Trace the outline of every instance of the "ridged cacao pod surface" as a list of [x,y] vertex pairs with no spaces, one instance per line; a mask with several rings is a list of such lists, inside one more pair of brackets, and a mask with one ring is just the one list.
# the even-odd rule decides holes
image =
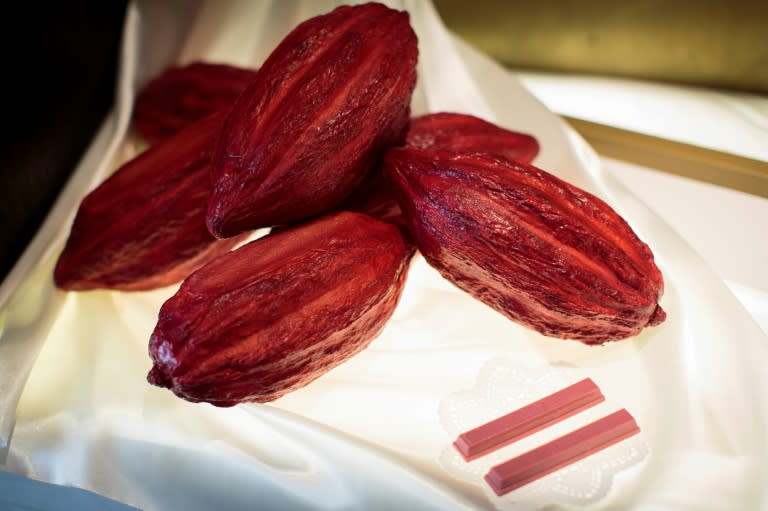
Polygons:
[[658,303],[663,291],[663,279],[649,247],[639,239],[628,224],[604,201],[534,166],[483,153],[394,149],[387,154],[385,164],[415,243],[428,262],[454,284],[513,320],[548,336],[575,339],[592,345],[637,335],[644,327],[655,325],[664,320],[665,314]]
[[210,151],[221,124],[221,115],[213,115],[196,123],[149,149],[122,166],[81,201],[68,238],[54,271],[54,281],[59,288],[78,291],[103,288],[129,291],[154,289],[178,282],[206,261],[228,251],[241,241],[242,237],[219,241],[208,232],[205,221],[209,190]]
[[230,108],[239,95],[256,75],[257,71],[224,64],[201,62],[196,62],[183,66],[172,66],[147,83],[137,96],[133,114],[133,123],[138,133],[152,145],[167,138],[193,123],[219,111],[225,111]]
[[531,163],[540,151],[537,139],[531,135],[506,129],[472,115],[448,112],[440,112],[412,118],[407,134],[406,147],[417,149],[452,150],[463,150],[498,154],[508,159]]
[[212,261],[186,279],[177,293],[162,306],[157,324],[149,343],[154,365],[148,377],[150,383],[168,388],[184,399],[227,406],[246,401],[267,402],[306,385],[363,349],[378,335],[393,312],[402,290],[413,249],[397,227],[357,213],[339,212],[268,235]]
[[212,175],[213,189],[208,212],[208,227],[215,236],[227,237],[249,229],[285,224],[320,214],[338,206],[379,159],[386,149],[403,141],[409,117],[411,96],[416,80],[417,42],[407,13],[390,9],[380,4],[365,4],[356,6],[342,6],[327,14],[310,19],[297,26],[275,49],[260,68],[256,77],[235,103],[225,122],[215,155]]

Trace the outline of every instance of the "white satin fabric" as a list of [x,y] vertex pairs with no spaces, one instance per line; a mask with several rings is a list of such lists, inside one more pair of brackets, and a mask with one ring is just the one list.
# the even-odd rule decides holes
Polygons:
[[[19,404],[14,435],[4,469],[52,482],[82,487],[146,510],[355,509],[531,509],[551,505],[584,509],[693,510],[760,509],[766,505],[768,382],[760,367],[768,358],[768,339],[704,261],[658,217],[606,172],[590,148],[518,84],[515,78],[447,33],[427,0],[402,0],[388,3],[409,10],[420,41],[419,83],[413,101],[414,114],[435,111],[467,112],[536,136],[543,147],[536,164],[607,199],[653,249],[667,284],[662,304],[669,314],[666,323],[633,339],[596,348],[541,336],[516,325],[444,282],[420,257],[415,260],[399,307],[383,333],[366,351],[306,387],[268,405],[243,405],[228,409],[188,403],[145,382],[150,363],[146,345],[161,303],[175,291],[171,288],[147,293],[55,293],[45,302],[52,322]],[[451,409],[469,423],[481,420],[477,410],[456,400],[456,395],[477,392],[480,374],[501,366],[570,382],[588,375],[597,382],[614,408],[626,407],[638,421],[648,453],[633,469],[617,473],[600,499],[557,501],[547,491],[522,499],[515,491],[500,499],[490,494],[478,474],[471,478],[444,460],[454,432],[443,410]],[[188,62],[199,59],[256,67],[286,32],[302,19],[332,9],[335,1],[243,2],[140,3],[129,8],[116,119],[123,119],[106,131],[119,145],[103,144],[103,166],[92,166],[96,182],[138,150],[126,127],[135,88],[170,62]],[[31,274],[50,295],[50,263],[52,254]],[[68,230],[68,216],[59,216],[58,248]],[[507,383],[494,391],[517,392]]]

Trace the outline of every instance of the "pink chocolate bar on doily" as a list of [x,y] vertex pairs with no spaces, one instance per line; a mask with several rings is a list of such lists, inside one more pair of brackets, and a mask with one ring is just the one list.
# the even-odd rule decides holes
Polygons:
[[597,385],[591,379],[587,378],[512,412],[459,435],[453,445],[466,461],[470,461],[552,425],[601,402],[605,399]]
[[634,435],[641,431],[629,411],[622,409],[503,463],[492,468],[484,478],[496,494],[500,496],[542,477]]

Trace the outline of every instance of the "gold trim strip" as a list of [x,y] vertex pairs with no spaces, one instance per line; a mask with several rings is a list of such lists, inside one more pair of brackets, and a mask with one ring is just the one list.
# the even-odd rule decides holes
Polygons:
[[563,118],[590,143],[598,153],[604,156],[629,162],[677,175],[706,182],[763,197],[768,199],[768,162],[757,160],[622,129],[572,117]]

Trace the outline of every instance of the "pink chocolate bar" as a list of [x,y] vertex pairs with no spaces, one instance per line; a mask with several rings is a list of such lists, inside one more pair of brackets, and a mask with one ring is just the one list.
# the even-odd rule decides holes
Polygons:
[[499,448],[525,437],[599,403],[604,401],[604,397],[595,383],[591,379],[587,378],[572,385],[510,413],[459,435],[453,444],[466,461],[470,461]]
[[622,409],[605,417],[490,469],[485,479],[496,494],[500,496],[586,457],[596,452],[634,435],[640,431],[634,419],[628,411]]

